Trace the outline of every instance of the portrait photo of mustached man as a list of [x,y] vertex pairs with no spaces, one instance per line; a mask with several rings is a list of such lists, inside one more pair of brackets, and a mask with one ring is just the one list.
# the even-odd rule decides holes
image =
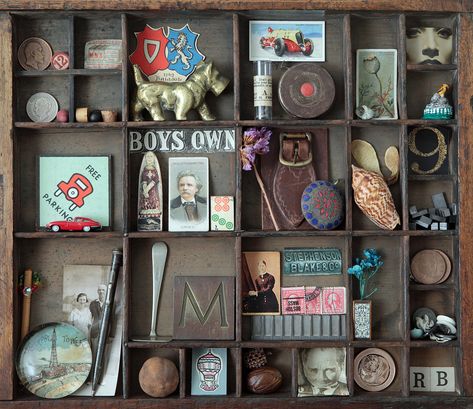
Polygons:
[[209,231],[209,220],[208,215],[209,211],[208,182],[208,162],[207,158],[170,158],[169,163],[169,231]]

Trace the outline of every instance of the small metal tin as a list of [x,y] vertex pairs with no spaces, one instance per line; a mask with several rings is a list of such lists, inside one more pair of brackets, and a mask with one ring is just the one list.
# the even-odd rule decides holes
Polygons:
[[289,68],[283,75],[279,83],[278,93],[281,106],[291,115],[302,118],[315,118],[326,112],[331,106],[335,97],[335,83],[329,72],[322,67],[318,65],[310,63],[302,63]]
[[40,397],[52,399],[60,398],[70,395],[82,386],[86,380],[90,372],[92,364],[92,354],[90,345],[87,340],[87,336],[74,326],[65,323],[54,322],[41,325],[30,332],[23,340],[17,352],[16,359],[16,370],[21,383],[32,393]]
[[85,50],[84,69],[117,69],[121,68],[122,62],[122,40],[118,39],[104,39],[100,40],[94,40],[90,41],[85,44]]
[[301,206],[302,212],[306,220],[315,228],[319,230],[331,230],[340,226],[343,220],[343,198],[335,185],[328,181],[319,180],[311,183],[304,190],[301,199]]

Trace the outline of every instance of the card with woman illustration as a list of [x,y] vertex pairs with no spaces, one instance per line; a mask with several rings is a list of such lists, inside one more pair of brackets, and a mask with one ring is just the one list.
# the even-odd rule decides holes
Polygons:
[[279,315],[281,310],[280,293],[281,284],[280,277],[280,252],[244,252],[242,259],[242,314],[247,315]]

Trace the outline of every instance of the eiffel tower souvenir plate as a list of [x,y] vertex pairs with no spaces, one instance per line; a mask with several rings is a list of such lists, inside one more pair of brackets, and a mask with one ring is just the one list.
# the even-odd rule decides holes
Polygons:
[[81,387],[88,377],[92,364],[92,353],[86,335],[74,326],[63,323],[53,322],[41,325],[32,330],[23,340],[17,352],[16,361],[16,368],[19,379],[28,391],[40,397],[51,399],[61,398],[71,394]]

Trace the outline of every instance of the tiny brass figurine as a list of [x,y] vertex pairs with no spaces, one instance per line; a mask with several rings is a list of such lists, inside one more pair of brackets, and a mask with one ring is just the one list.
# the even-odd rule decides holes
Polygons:
[[205,95],[210,89],[216,97],[221,94],[228,84],[229,80],[221,75],[214,67],[212,62],[200,62],[197,66],[195,72],[184,82],[149,82],[144,79],[137,65],[133,65],[136,85],[137,89],[131,105],[132,117],[134,121],[143,121],[142,110],[147,109],[154,121],[165,121],[162,109],[175,111],[176,120],[186,120],[188,112],[192,109],[196,109],[203,120],[208,121],[217,119],[211,113],[205,101]]
[[426,105],[423,115],[423,119],[451,119],[453,115],[453,109],[445,96],[450,87],[446,84],[442,84],[440,88],[432,97],[430,103]]

